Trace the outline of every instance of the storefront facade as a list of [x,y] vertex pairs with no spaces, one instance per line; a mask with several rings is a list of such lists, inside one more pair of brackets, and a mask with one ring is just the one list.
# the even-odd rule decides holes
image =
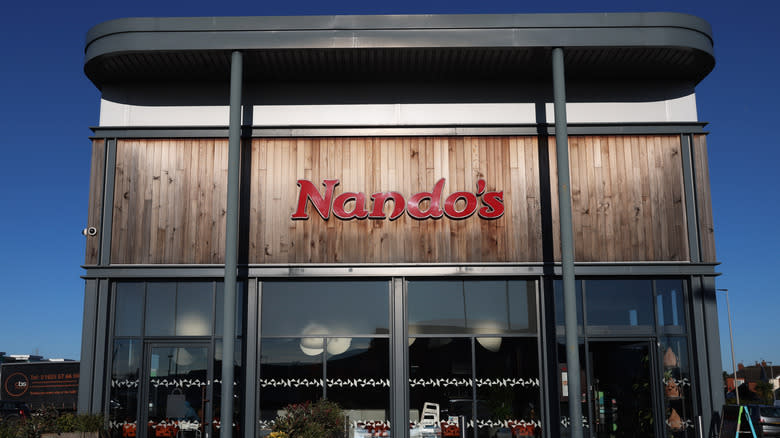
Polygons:
[[[236,247],[238,262],[234,364],[234,436],[264,436],[285,405],[324,398],[338,402],[346,412],[350,438],[386,431],[394,436],[419,436],[427,424],[423,406],[438,406],[440,420],[463,417],[457,428],[468,437],[568,436],[568,370],[564,340],[560,220],[550,53],[560,47],[565,55],[568,127],[583,423],[586,436],[710,436],[722,404],[720,357],[714,283],[716,265],[704,124],[696,116],[695,86],[714,68],[711,32],[706,21],[682,14],[567,14],[555,15],[274,17],[122,19],[99,24],[87,36],[85,73],[102,92],[100,126],[94,127],[85,281],[85,311],[79,409],[107,413],[114,437],[220,436],[226,250]],[[236,52],[242,57],[241,120],[237,239],[229,242],[229,87]]]

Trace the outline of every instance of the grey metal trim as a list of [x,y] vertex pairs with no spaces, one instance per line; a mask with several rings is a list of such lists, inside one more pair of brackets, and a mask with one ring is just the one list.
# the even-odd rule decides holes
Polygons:
[[720,424],[720,409],[726,403],[721,378],[723,369],[721,357],[718,316],[715,279],[711,277],[701,277],[701,301],[704,324],[704,344],[698,344],[697,351],[702,351],[701,345],[706,346],[706,361],[703,365],[709,368],[709,386],[700,384],[699,391],[702,399],[710,402],[707,407],[702,400],[702,425],[707,428],[705,436],[713,436]]
[[79,381],[77,409],[80,414],[84,414],[91,413],[90,409],[92,405],[92,376],[94,371],[95,337],[95,328],[97,317],[97,304],[98,298],[97,287],[98,279],[89,279],[85,281],[84,306],[82,328],[82,339],[80,361],[80,377]]
[[710,25],[701,18],[677,13],[586,13],[578,14],[437,15],[329,16],[272,17],[135,18],[127,18],[103,22],[89,30],[86,41],[85,65],[103,56],[129,52],[212,50],[404,48],[456,47],[460,48],[535,47],[684,47],[713,55],[713,44]]
[[105,394],[108,389],[105,384],[106,380],[107,346],[110,287],[108,279],[100,279],[98,285],[97,304],[95,318],[95,345],[93,357],[93,366],[94,368],[91,381],[92,391],[91,408],[91,413],[102,413],[104,408],[104,400]]
[[[521,124],[515,125],[470,126],[405,126],[301,127],[242,127],[246,131],[251,130],[251,137],[361,137],[384,136],[467,136],[524,135],[539,136],[540,129],[550,135],[555,135],[555,125],[541,124]],[[706,122],[675,123],[661,122],[659,123],[605,123],[591,124],[581,123],[568,125],[569,133],[573,135],[647,135],[706,134],[705,128]],[[91,139],[114,138],[225,138],[229,135],[227,127],[218,126],[208,127],[169,126],[165,127],[99,127],[90,127],[95,134]]]
[[[489,264],[474,264],[384,265],[380,264],[350,265],[317,264],[305,265],[252,265],[240,268],[248,277],[283,278],[318,277],[324,278],[341,277],[391,277],[395,276],[414,277],[445,276],[541,276],[550,274],[561,276],[560,264],[544,263],[501,263]],[[715,276],[720,275],[715,271],[716,263],[660,262],[623,263],[575,263],[578,276],[688,276],[692,275]],[[86,266],[85,279],[100,278],[127,279],[148,278],[222,278],[224,271],[221,265],[113,265],[108,267]]]
[[[697,406],[699,413],[703,415],[710,410],[711,397],[710,396],[708,383],[714,378],[719,382],[721,370],[714,376],[710,375],[708,363],[709,357],[707,349],[707,330],[704,311],[702,282],[700,277],[693,277],[690,281],[690,296],[688,302],[691,308],[691,325],[692,331],[690,335],[690,343],[698,347],[694,349],[694,356],[691,364],[692,372],[695,368],[695,374],[698,378],[698,384],[696,387],[699,392],[699,406]],[[710,433],[705,436],[715,436]],[[719,333],[717,327],[715,333]],[[721,362],[718,357],[718,364]]]
[[100,232],[100,243],[99,260],[101,265],[109,265],[110,263],[113,217],[114,192],[115,180],[116,156],[116,139],[109,139],[106,143],[106,156],[104,172],[103,199]]
[[680,139],[683,175],[683,185],[685,197],[686,226],[687,230],[690,261],[696,263],[701,261],[700,245],[696,196],[695,171],[693,167],[692,143],[690,135],[681,135]]
[[[233,385],[229,383],[234,381],[234,368],[232,364],[234,356],[235,340],[236,302],[238,251],[240,155],[241,108],[242,92],[243,66],[243,56],[241,52],[235,50],[232,54],[230,86],[229,145],[228,160],[225,250],[223,326],[223,356],[222,381],[228,383],[221,386],[221,425],[232,425],[233,419],[233,400],[234,390]],[[233,434],[233,427],[224,427],[221,431],[221,437],[232,438]]]
[[390,409],[391,423],[391,430],[398,431],[404,431],[399,438],[404,438],[408,436],[409,413],[408,374],[408,345],[407,341],[408,335],[408,327],[406,309],[406,285],[403,278],[393,278],[390,284],[391,310],[391,334],[390,338],[391,346],[390,356],[391,399],[392,403]]
[[256,438],[257,420],[256,416],[258,404],[257,395],[259,391],[257,387],[258,378],[259,350],[258,346],[259,338],[259,324],[260,316],[259,309],[258,286],[256,279],[247,280],[246,312],[245,336],[242,341],[245,351],[243,364],[244,376],[242,392],[244,396],[244,403],[242,411],[244,438]]

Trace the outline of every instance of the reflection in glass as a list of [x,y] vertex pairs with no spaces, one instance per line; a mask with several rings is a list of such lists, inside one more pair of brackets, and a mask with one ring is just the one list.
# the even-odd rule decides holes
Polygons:
[[204,425],[204,412],[208,398],[208,348],[200,346],[188,346],[184,347],[157,347],[151,348],[149,360],[149,390],[147,437],[166,437],[170,436],[193,437],[201,436]]
[[587,321],[588,326],[639,327],[651,330],[654,326],[652,288],[652,280],[585,280]]
[[440,420],[446,421],[451,417],[464,416],[469,437],[473,435],[473,383],[471,338],[418,338],[409,347],[409,380],[410,420],[414,425],[411,432],[412,436],[425,432],[425,423],[423,419],[423,409],[426,403],[433,403],[438,406]]
[[[558,365],[558,385],[560,402],[559,406],[560,420],[560,437],[571,437],[571,422],[569,414],[569,403],[568,369],[565,343],[564,339],[558,339],[557,347]],[[587,381],[585,373],[586,366],[584,340],[580,339],[578,349],[581,374],[580,372],[581,394],[581,410],[582,414],[581,421],[584,436],[589,436],[590,425],[588,417],[588,402]]]
[[[327,353],[326,380],[327,384],[326,393],[329,400],[337,402],[345,411],[350,429],[350,436],[368,431],[375,432],[382,430],[389,430],[390,424],[389,338],[329,338],[325,340]],[[341,352],[333,355],[332,350]],[[335,344],[338,348],[332,348]]]
[[684,300],[683,295],[683,280],[656,280],[657,311],[658,317],[658,325],[665,328],[676,328],[684,331],[685,323]]
[[136,432],[138,415],[137,409],[138,403],[138,389],[140,370],[142,342],[136,340],[116,340],[112,352],[111,394],[110,392],[109,412],[110,432],[112,438],[133,436]]
[[[216,289],[215,314],[215,332],[217,336],[222,336],[223,332],[223,322],[224,314],[223,310],[224,302],[224,282],[216,282]],[[241,336],[242,332],[242,325],[243,305],[246,287],[244,282],[236,282],[236,308],[235,312],[236,318],[235,332],[237,336]]]
[[170,336],[174,335],[175,321],[176,289],[176,282],[147,282],[147,291],[145,321],[145,336]]
[[692,400],[692,381],[687,351],[687,337],[661,337],[660,342],[660,350],[663,366],[662,382],[664,393],[664,420],[668,436],[675,437],[691,437],[698,436],[695,430],[695,425]]
[[389,287],[387,281],[363,281],[341,282],[337,281],[317,282],[264,282],[262,292],[262,332],[264,336],[280,336],[291,335],[295,336],[324,335],[381,334],[389,333]]
[[475,346],[477,417],[477,436],[481,438],[492,438],[502,432],[510,432],[517,436],[537,436],[540,432],[541,422],[540,399],[540,387],[537,343],[535,338],[506,338],[496,338],[501,340],[500,347],[495,350],[485,348],[478,342]]
[[323,397],[323,354],[313,355],[306,354],[301,348],[302,338],[269,339],[265,338],[261,340],[259,388],[261,435],[265,432],[269,432],[272,422],[286,405],[293,403],[300,403],[306,401],[316,401]]
[[533,282],[527,281],[485,280],[457,280],[437,281],[422,280],[408,282],[408,300],[409,334],[435,334],[458,333],[488,334],[505,333],[536,333],[536,296]]
[[114,336],[141,336],[143,319],[144,291],[144,282],[121,282],[116,285],[115,319],[114,326]]
[[175,331],[177,336],[206,336],[212,333],[211,321],[213,304],[213,282],[180,282],[177,286],[176,311],[176,318]]
[[[562,336],[565,334],[565,315],[563,291],[563,284],[562,280],[555,280],[553,283],[554,290],[556,330],[556,336]],[[576,303],[578,330],[582,336],[583,313],[582,304],[582,281],[578,280],[575,282],[576,288],[575,292],[576,296]]]

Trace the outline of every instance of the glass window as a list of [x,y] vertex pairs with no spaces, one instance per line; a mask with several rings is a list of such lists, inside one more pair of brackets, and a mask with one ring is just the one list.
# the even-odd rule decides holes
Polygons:
[[124,282],[116,284],[115,318],[114,325],[114,336],[142,336],[144,296],[144,288],[145,286],[143,282]]
[[516,436],[536,436],[541,424],[540,387],[537,344],[535,339],[523,338],[477,338],[475,346],[477,417],[477,436],[481,438],[493,438],[504,428],[512,429]]
[[326,370],[326,394],[328,399],[337,403],[344,409],[347,416],[351,436],[370,430],[374,432],[390,429],[390,413],[389,338],[325,338],[325,351],[327,359]]
[[[473,436],[473,427],[471,421],[473,417],[473,382],[471,338],[437,338],[410,338],[409,355],[409,374],[410,420],[413,424],[412,435],[430,433],[442,427],[441,421],[446,421],[451,417],[464,416],[468,436]],[[459,429],[463,425],[458,424]]]
[[422,280],[408,282],[408,313],[410,334],[448,334],[469,333],[473,334],[522,333],[536,333],[536,296],[533,282],[500,280],[468,281],[457,280],[449,281],[435,281]]
[[142,350],[142,342],[138,340],[119,340],[114,342],[112,353],[111,387],[109,409],[110,435],[114,438],[130,436],[130,432],[135,433],[137,429],[138,410],[138,391]]
[[[565,314],[563,290],[563,283],[560,279],[554,281],[554,291],[556,327],[556,334],[562,337],[565,333]],[[582,335],[581,331],[583,322],[582,297],[582,281],[578,280],[575,283],[576,304],[578,328],[579,334]]]
[[664,416],[668,437],[696,437],[700,435],[695,431],[696,424],[692,396],[692,379],[688,354],[686,337],[660,337],[660,344],[663,367],[662,383],[664,394],[664,405],[665,409]]
[[587,323],[590,330],[608,326],[612,329],[633,329],[654,330],[654,315],[652,291],[652,282],[648,280],[612,280],[585,280],[585,288]]
[[264,282],[262,292],[262,336],[279,336],[290,335],[297,336],[324,335],[389,334],[389,283],[385,281],[353,281],[349,282],[329,281],[327,282]]
[[683,290],[683,280],[656,280],[656,288],[658,325],[664,328],[684,330],[685,326],[685,318]]
[[286,405],[306,401],[316,401],[322,398],[324,373],[322,357],[324,338],[293,338],[271,339],[266,338],[261,340],[260,373],[259,379],[260,419],[260,435],[264,436],[265,432],[269,433],[273,421],[281,412]]
[[[216,289],[215,322],[215,332],[217,336],[222,336],[223,332],[223,324],[224,314],[223,310],[224,300],[224,282],[216,282]],[[236,336],[240,337],[242,333],[243,309],[243,305],[246,287],[244,282],[238,282],[236,285],[236,321],[235,330]]]
[[172,336],[175,331],[176,282],[149,282],[147,285],[147,292],[145,322],[145,332],[146,336]]
[[212,334],[212,329],[213,287],[213,282],[181,282],[177,284],[175,335],[180,336],[206,336]]

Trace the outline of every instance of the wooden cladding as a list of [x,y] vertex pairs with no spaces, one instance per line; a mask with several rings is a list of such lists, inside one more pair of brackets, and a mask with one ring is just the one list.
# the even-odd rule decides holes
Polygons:
[[103,201],[103,194],[105,162],[105,140],[94,140],[92,147],[92,153],[90,174],[89,207],[87,222],[86,227],[95,227],[99,232],[94,236],[87,236],[86,245],[85,265],[96,265],[98,262],[100,239],[102,235],[101,224],[101,217]]
[[[244,143],[239,254],[241,263],[262,264],[334,263],[438,263],[535,262],[559,260],[557,188],[554,137],[472,137],[290,138],[256,138]],[[571,136],[570,157],[576,262],[688,260],[688,253],[680,141],[679,136]],[[118,140],[111,260],[113,264],[223,264],[226,198],[227,140]],[[432,189],[441,178],[446,180],[441,201],[454,191],[476,192],[479,178],[487,181],[487,191],[504,191],[505,214],[497,220],[484,220],[475,215],[463,220],[439,219],[417,220],[405,215],[393,221],[368,219],[323,220],[309,204],[309,220],[290,220],[298,201],[297,179],[308,179],[322,189],[323,179],[339,179],[334,193],[355,192],[371,193],[395,191],[407,196]],[[697,204],[705,211],[709,205],[708,174],[697,170]],[[706,153],[703,138],[696,138],[696,169],[706,169]],[[698,217],[703,233],[711,219],[711,212]],[[702,252],[714,255],[702,236]],[[388,215],[394,203],[384,205]]]
[[116,264],[179,263],[207,264],[223,263],[225,243],[225,218],[227,191],[227,140],[121,140],[117,142],[117,156],[111,253],[111,262]]
[[696,186],[696,200],[698,216],[698,222],[701,256],[701,262],[716,262],[716,255],[714,237],[714,227],[712,209],[712,201],[711,197],[708,158],[706,146],[706,137],[703,135],[695,135],[692,150],[694,174]]

